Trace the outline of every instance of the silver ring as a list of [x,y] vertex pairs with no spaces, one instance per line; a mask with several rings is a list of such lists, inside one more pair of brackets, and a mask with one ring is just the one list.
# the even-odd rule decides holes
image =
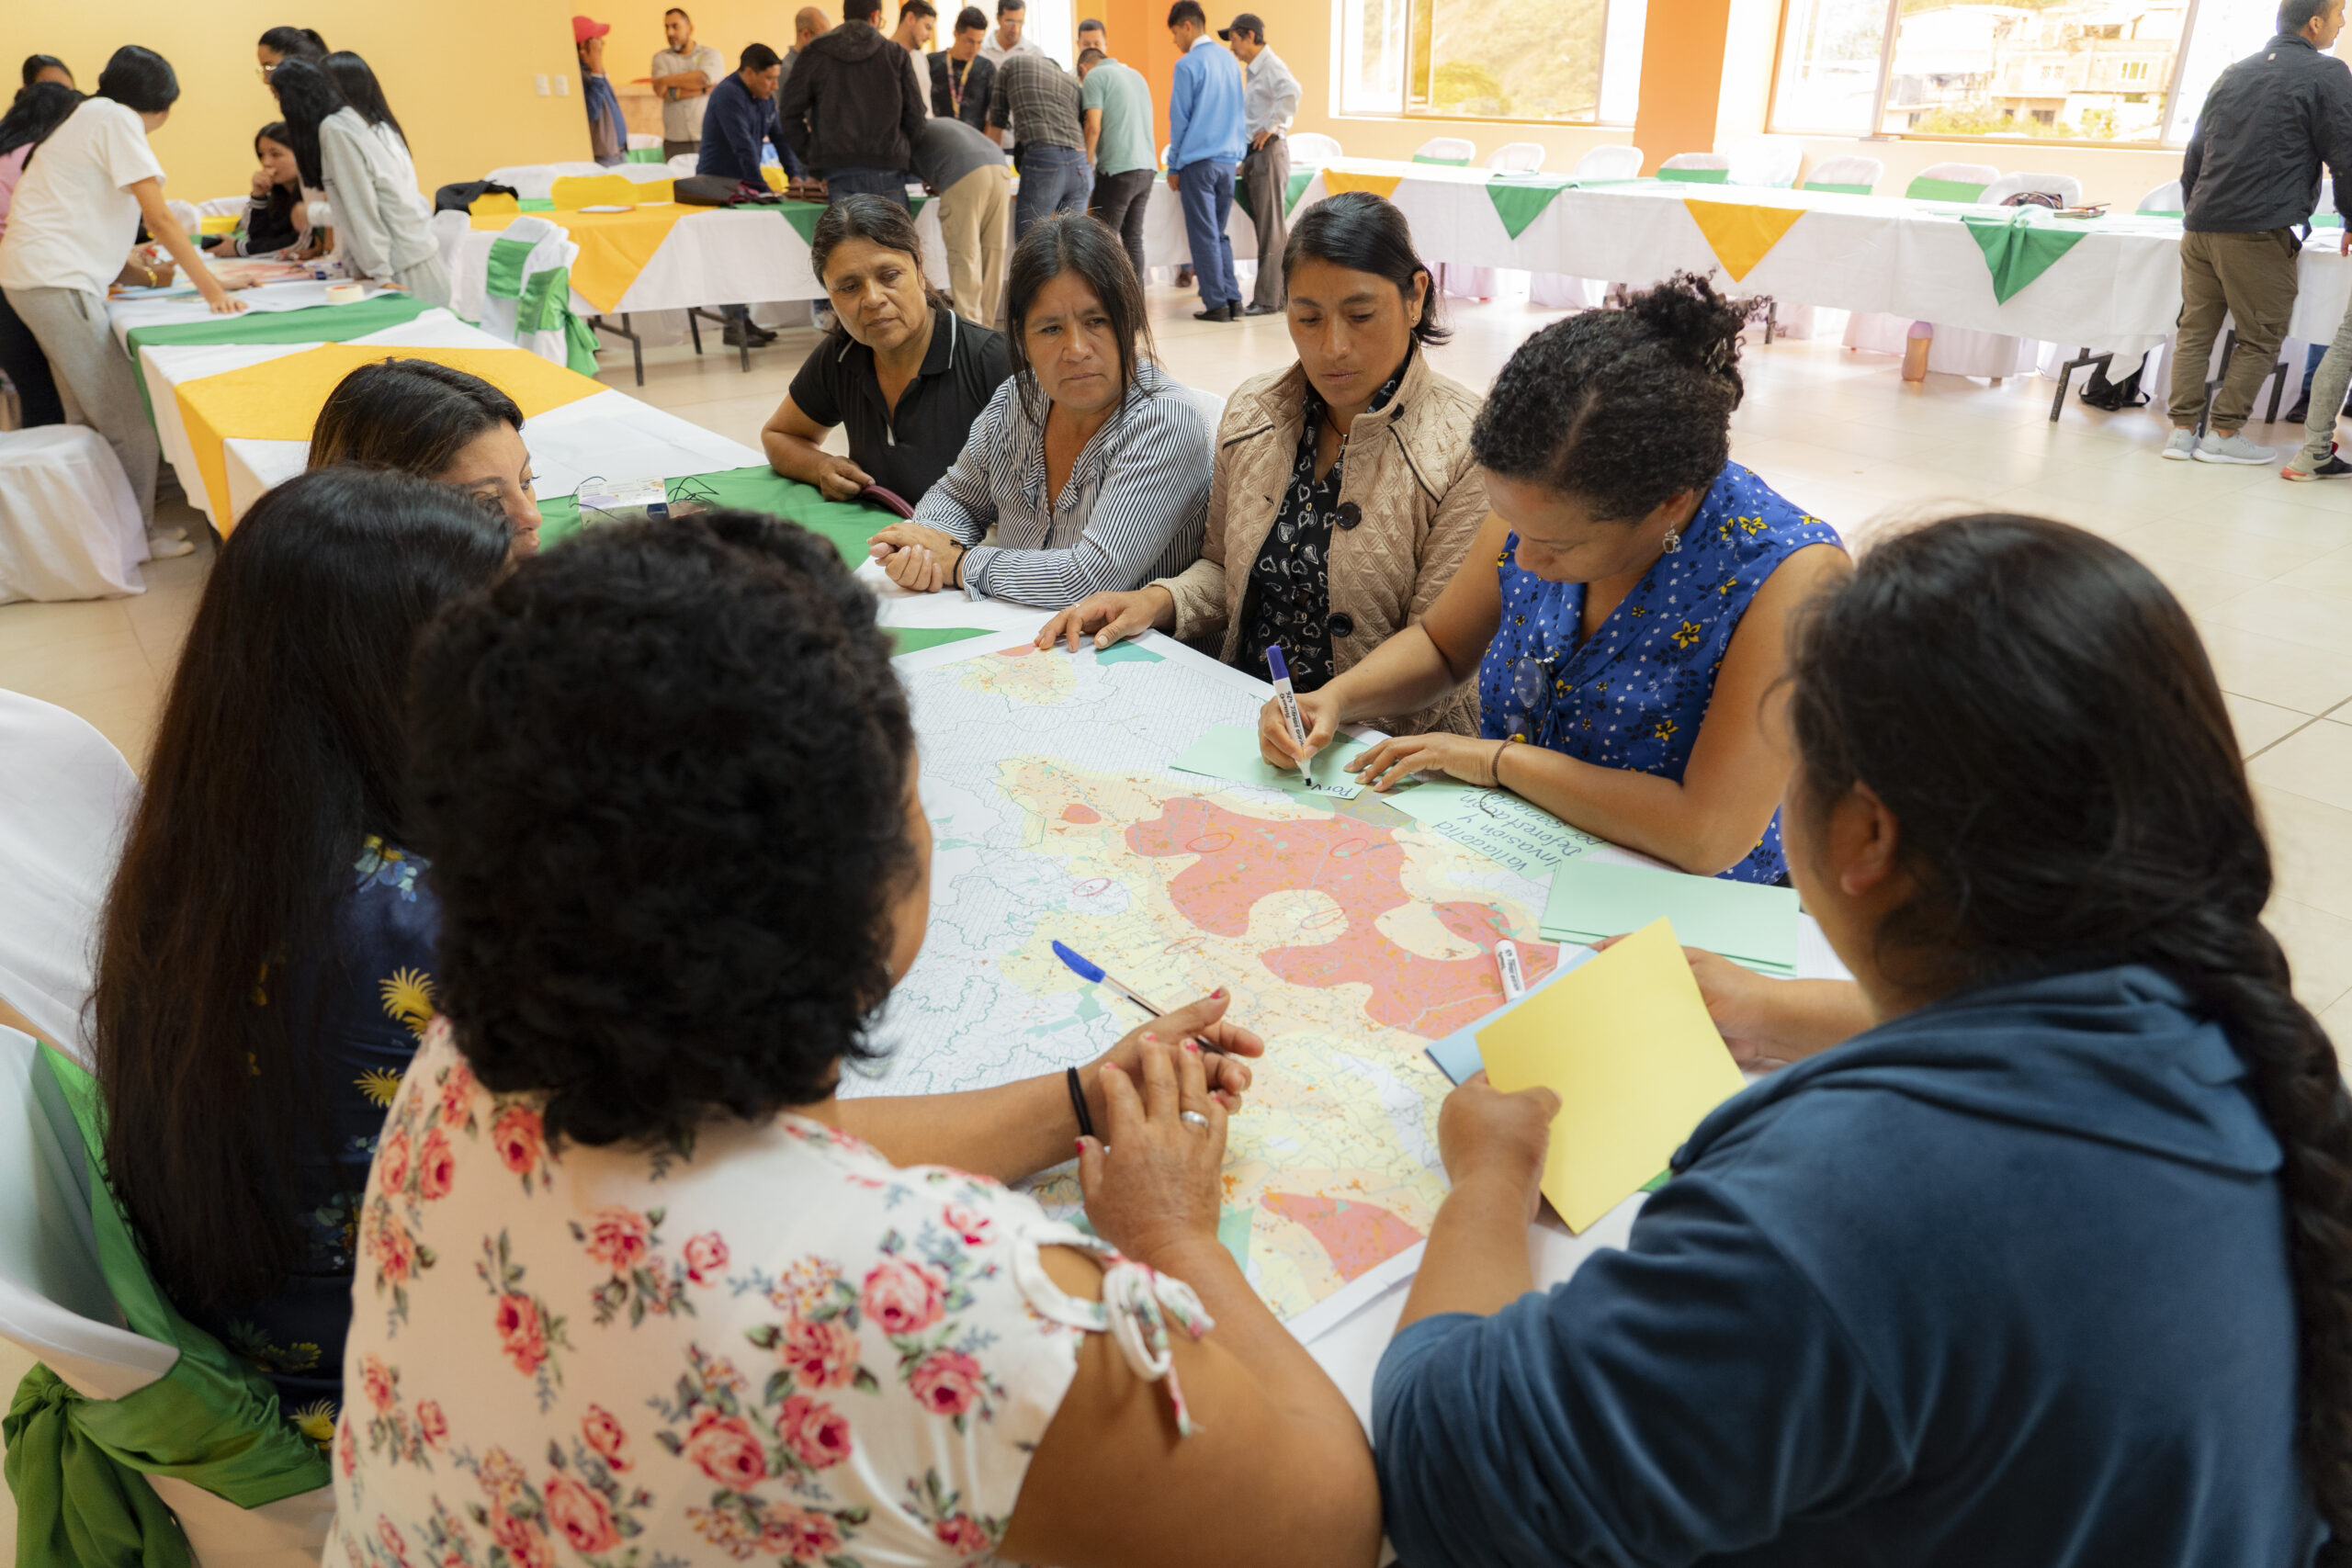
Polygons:
[[1190,1110],[1180,1111],[1180,1121],[1204,1131],[1209,1130],[1210,1125],[1209,1119],[1203,1113]]

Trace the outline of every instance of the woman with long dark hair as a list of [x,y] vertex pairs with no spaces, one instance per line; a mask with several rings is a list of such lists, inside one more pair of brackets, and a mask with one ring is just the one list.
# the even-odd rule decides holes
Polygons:
[[320,62],[346,105],[357,114],[383,148],[393,167],[394,183],[407,190],[428,224],[433,211],[430,200],[419,189],[412,149],[404,130],[391,108],[378,77],[360,54],[340,50],[328,54]]
[[51,55],[36,53],[26,58],[21,66],[19,97],[25,90],[43,83],[52,83],[73,89],[75,85],[72,72],[62,60]]
[[1526,1235],[1555,1101],[1545,1090],[1502,1096],[1478,1076],[1448,1099],[1439,1124],[1451,1191],[1374,1390],[1374,1428],[1389,1535],[1416,1567],[1588,1562],[2321,1564],[2352,1562],[2352,1111],[2331,1042],[2292,992],[2287,962],[2262,920],[2273,868],[2224,702],[2188,614],[2154,575],[2111,543],[2054,522],[1989,514],[1948,520],[1881,543],[1800,623],[1788,704],[1797,756],[1783,814],[1792,878],[1855,980],[1869,1028],[1737,1095],[1700,1124],[1621,1251],[1601,1251],[1548,1294],[1532,1292]]
[[288,58],[322,62],[330,52],[321,35],[313,29],[288,26],[276,26],[266,30],[257,40],[256,56],[261,77],[275,90],[275,73],[280,62]]
[[[50,80],[33,81],[29,78],[0,121],[0,238],[4,238],[13,195],[35,148],[69,117],[83,98],[73,87]],[[62,423],[62,403],[40,344],[6,302],[5,292],[0,292],[0,367],[17,391],[23,427]]]
[[1784,628],[1792,610],[1847,564],[1838,535],[1729,458],[1729,419],[1745,394],[1737,359],[1749,309],[1687,273],[1634,296],[1625,310],[1587,312],[1550,325],[1521,345],[1498,378],[1469,434],[1492,510],[1467,550],[1468,562],[1421,616],[1297,705],[1309,731],[1302,746],[1273,702],[1261,712],[1258,739],[1270,765],[1302,766],[1349,721],[1430,709],[1476,683],[1480,733],[1403,733],[1375,744],[1356,761],[1363,781],[1385,791],[1421,769],[1517,794],[1576,827],[1696,873],[1770,884],[1783,875],[1775,807],[1790,760],[1770,705],[1785,664]]
[[204,237],[206,248],[238,256],[274,256],[300,254],[312,239],[308,210],[289,130],[281,120],[264,126],[255,135],[254,146],[258,166],[253,177],[247,209],[235,233]]
[[[953,465],[916,509],[915,518],[878,533],[870,547],[894,582],[918,592],[948,589],[1053,610],[1099,592],[1129,589],[1183,570],[1198,554],[1208,502],[1213,452],[1209,422],[1189,391],[1153,364],[1143,291],[1115,233],[1082,214],[1064,214],[1035,222],[1015,247],[1008,273],[1009,377],[997,391]],[[1045,482],[1033,489],[1029,474],[1042,449]],[[993,526],[999,542],[980,543]]]
[[[872,195],[854,195],[833,201],[817,221],[810,240],[810,264],[835,311],[836,326],[811,353],[761,434],[772,467],[780,474],[819,487],[830,500],[850,500],[869,486],[879,486],[911,504],[922,500],[959,453],[975,423],[1010,372],[1005,334],[960,317],[925,283],[920,237],[904,206]],[[846,423],[850,451],[846,457],[823,453],[820,445],[832,427]]]
[[510,397],[482,378],[429,360],[390,358],[354,369],[331,391],[314,424],[307,463],[311,469],[344,465],[395,469],[452,489],[509,527],[516,557],[536,553],[542,519],[536,503],[531,457],[520,434],[524,414]]
[[383,1111],[433,1010],[438,908],[410,844],[402,694],[412,644],[440,604],[489,584],[507,562],[507,529],[444,489],[397,474],[341,468],[299,476],[259,500],[220,548],[174,677],[105,916],[94,1004],[96,1066],[106,1105],[108,1179],[142,1238],[148,1265],[174,1304],[273,1379],[290,1415],[338,1397],[358,1196]]
[[[1397,208],[1370,192],[1345,192],[1310,208],[1291,231],[1282,261],[1296,365],[1243,381],[1224,410],[1202,556],[1181,572],[1132,592],[1091,594],[1040,630],[1038,647],[1091,635],[1099,648],[1153,628],[1216,650],[1225,662],[1264,676],[1267,648],[1279,647],[1296,691],[1316,692],[1426,613],[1454,577],[1488,508],[1485,481],[1469,443],[1482,399],[1430,367],[1424,349],[1446,342],[1430,272],[1415,253],[1408,225]],[[1419,713],[1369,720],[1389,732],[1477,731],[1477,704],[1460,690]]]
[[270,77],[292,137],[303,184],[323,192],[340,253],[353,276],[397,285],[429,304],[447,306],[451,286],[438,249],[417,204],[413,167],[405,175],[382,140],[344,98],[322,66],[298,56],[281,61]]

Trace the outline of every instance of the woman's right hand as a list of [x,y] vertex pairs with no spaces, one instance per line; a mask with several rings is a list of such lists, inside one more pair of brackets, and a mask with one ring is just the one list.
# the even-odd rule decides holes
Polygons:
[[[1138,1043],[1136,1080],[1110,1062],[1101,1071],[1101,1090],[1107,1113],[1103,1137],[1079,1139],[1079,1174],[1088,1216],[1097,1232],[1131,1258],[1148,1264],[1188,1243],[1216,1242],[1224,1195],[1220,1177],[1227,1138],[1227,1111],[1208,1091],[1205,1066],[1196,1045],[1176,1046],[1148,1035]],[[1183,1112],[1196,1113],[1206,1124],[1182,1120]]]
[[200,270],[194,278],[199,292],[214,314],[239,313],[248,309],[245,301],[232,299],[217,279],[207,270]]
[[1528,1218],[1532,1223],[1539,1208],[1551,1124],[1562,1107],[1558,1094],[1542,1086],[1508,1093],[1494,1088],[1483,1069],[1454,1089],[1442,1104],[1439,1126],[1440,1151],[1450,1186],[1456,1191],[1482,1181],[1495,1182],[1498,1189],[1523,1195]]
[[250,185],[251,200],[263,203],[268,199],[272,187],[272,184],[266,171],[255,169],[252,175]]
[[1340,705],[1329,686],[1316,692],[1296,694],[1295,699],[1307,734],[1304,747],[1295,741],[1279,698],[1270,698],[1261,709],[1258,734],[1262,758],[1271,767],[1297,767],[1303,773],[1314,756],[1331,742],[1341,716]]
[[1152,629],[1170,630],[1174,625],[1172,594],[1165,588],[1149,586],[1131,592],[1104,591],[1092,593],[1055,615],[1040,631],[1035,644],[1040,650],[1066,639],[1069,652],[1077,653],[1081,636],[1091,634],[1098,650]]
[[829,501],[853,501],[860,491],[875,482],[869,475],[848,457],[828,455],[820,459],[819,488]]

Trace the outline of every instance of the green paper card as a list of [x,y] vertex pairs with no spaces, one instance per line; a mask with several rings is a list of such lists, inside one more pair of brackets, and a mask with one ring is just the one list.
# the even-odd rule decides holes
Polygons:
[[1669,918],[1682,942],[1780,973],[1793,973],[1797,956],[1799,898],[1793,890],[1578,857],[1566,862],[1554,877],[1541,928],[1548,940],[1586,941],[1640,930],[1662,916]]
[[1214,726],[1171,763],[1172,768],[1237,783],[1277,789],[1294,795],[1352,800],[1365,789],[1346,773],[1347,765],[1369,748],[1363,742],[1337,739],[1312,759],[1308,776],[1291,769],[1274,769],[1263,761],[1254,729],[1234,725]]

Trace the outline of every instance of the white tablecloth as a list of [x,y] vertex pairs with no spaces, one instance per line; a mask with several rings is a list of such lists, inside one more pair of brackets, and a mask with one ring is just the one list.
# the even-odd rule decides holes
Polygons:
[[[1507,232],[1487,193],[1485,170],[1347,159],[1333,165],[1341,172],[1401,175],[1390,199],[1406,214],[1423,261],[1566,274],[1645,286],[1682,269],[1713,274],[1736,295],[1771,297],[1780,302],[1892,314],[1955,327],[2138,354],[2172,333],[2180,307],[2177,220],[2121,215],[2088,223],[2083,240],[2005,304],[1996,299],[1987,262],[1961,215],[2009,216],[2014,209],[1822,192],[1664,182],[1594,186],[1563,190],[1515,240]],[[1687,199],[1804,210],[1804,214],[1742,278],[1733,282],[1685,204]],[[2289,332],[2297,338],[2330,340],[2352,294],[2352,264],[2337,254],[2337,231],[2321,231],[2301,255],[2302,291]],[[1302,197],[1299,211],[1329,193],[1319,172]]]
[[[761,464],[763,454],[619,391],[607,388],[526,420],[523,432],[542,497],[569,495],[588,477],[673,478]],[[304,352],[315,344],[146,346],[139,355],[138,369],[148,389],[164,456],[178,474],[192,502],[210,516],[212,504],[198,473],[174,389],[176,384]],[[231,515],[211,521],[232,525],[266,489],[300,471],[307,457],[308,441],[229,439],[223,442]],[[443,310],[433,310],[403,324],[350,341],[396,351],[403,347],[511,348]]]

